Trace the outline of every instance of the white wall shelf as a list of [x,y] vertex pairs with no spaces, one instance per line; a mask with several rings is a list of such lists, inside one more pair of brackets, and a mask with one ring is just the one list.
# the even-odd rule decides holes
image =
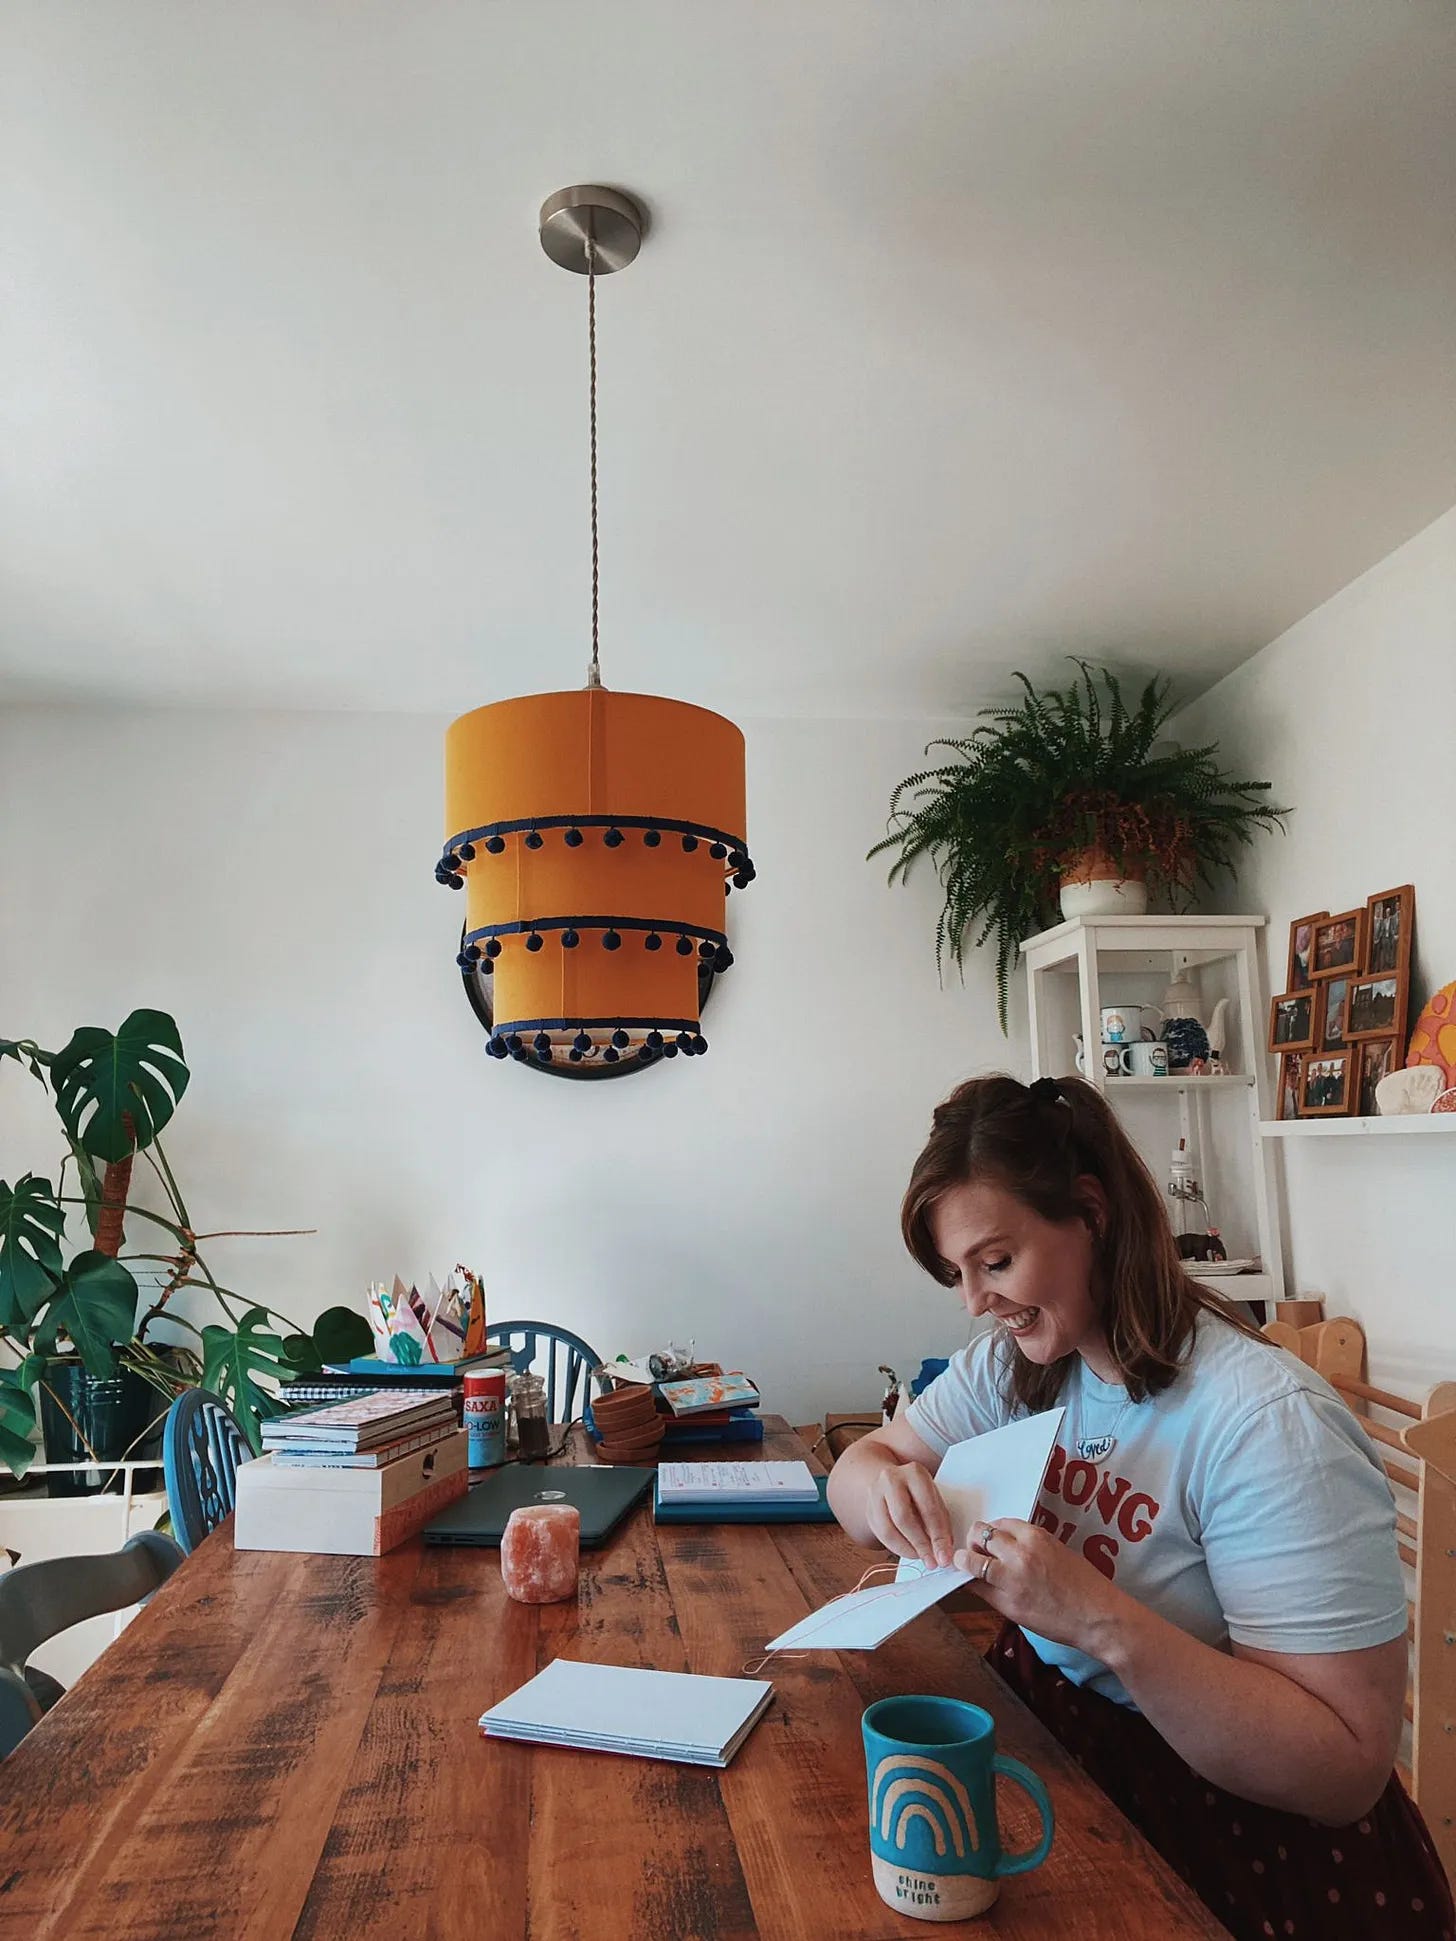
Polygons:
[[1348,1136],[1383,1136],[1410,1135],[1427,1137],[1456,1134],[1456,1113],[1403,1114],[1386,1117],[1336,1117],[1264,1122],[1261,1127],[1262,1135],[1270,1138]]

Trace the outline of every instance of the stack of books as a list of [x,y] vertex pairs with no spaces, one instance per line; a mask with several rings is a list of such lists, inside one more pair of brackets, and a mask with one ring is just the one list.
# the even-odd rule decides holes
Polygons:
[[263,1423],[264,1455],[238,1469],[235,1547],[339,1555],[379,1555],[399,1544],[467,1490],[466,1436],[457,1426],[455,1401],[450,1391],[403,1393],[376,1389],[324,1408],[289,1413]]
[[453,1361],[404,1365],[372,1357],[359,1357],[347,1363],[328,1365],[321,1374],[301,1375],[281,1388],[279,1398],[286,1408],[293,1409],[341,1401],[375,1390],[449,1393],[455,1400],[458,1421],[466,1371],[512,1366],[509,1348],[493,1344],[481,1353]]
[[765,1431],[755,1412],[761,1399],[755,1385],[739,1372],[726,1375],[702,1376],[659,1384],[658,1393],[669,1414],[663,1444],[761,1442]]

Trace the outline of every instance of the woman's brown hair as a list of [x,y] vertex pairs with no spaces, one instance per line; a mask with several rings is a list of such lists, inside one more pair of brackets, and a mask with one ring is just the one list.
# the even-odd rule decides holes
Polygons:
[[[1263,1338],[1229,1306],[1186,1274],[1158,1188],[1148,1169],[1099,1092],[1076,1078],[1039,1081],[1030,1087],[1001,1074],[963,1082],[935,1111],[930,1137],[916,1162],[902,1205],[901,1225],[906,1245],[921,1266],[944,1286],[957,1277],[937,1250],[931,1229],[932,1210],[948,1189],[975,1181],[998,1185],[1045,1220],[1061,1223],[1076,1219],[1093,1224],[1082,1178],[1098,1180],[1106,1198],[1106,1221],[1096,1240],[1093,1296],[1110,1352],[1134,1402],[1165,1389],[1176,1377],[1190,1346],[1199,1309],[1211,1311],[1254,1338]],[[1071,1356],[1043,1367],[1014,1352],[1007,1366],[1008,1398],[1035,1412],[1056,1404]]]

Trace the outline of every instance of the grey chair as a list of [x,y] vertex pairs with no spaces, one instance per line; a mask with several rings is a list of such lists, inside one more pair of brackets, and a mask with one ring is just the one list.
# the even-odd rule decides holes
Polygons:
[[64,1692],[57,1682],[27,1663],[31,1653],[46,1641],[95,1615],[122,1609],[150,1598],[183,1560],[183,1551],[168,1537],[149,1530],[130,1539],[120,1551],[108,1554],[51,1559],[20,1566],[0,1576],[0,1758],[6,1757]]

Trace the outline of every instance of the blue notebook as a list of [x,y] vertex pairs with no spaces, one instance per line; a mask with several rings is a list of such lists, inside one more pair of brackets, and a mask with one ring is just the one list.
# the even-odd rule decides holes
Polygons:
[[659,1523],[809,1523],[832,1522],[836,1519],[826,1500],[827,1476],[815,1477],[819,1500],[813,1503],[765,1503],[701,1502],[661,1504],[654,1488],[654,1520]]

